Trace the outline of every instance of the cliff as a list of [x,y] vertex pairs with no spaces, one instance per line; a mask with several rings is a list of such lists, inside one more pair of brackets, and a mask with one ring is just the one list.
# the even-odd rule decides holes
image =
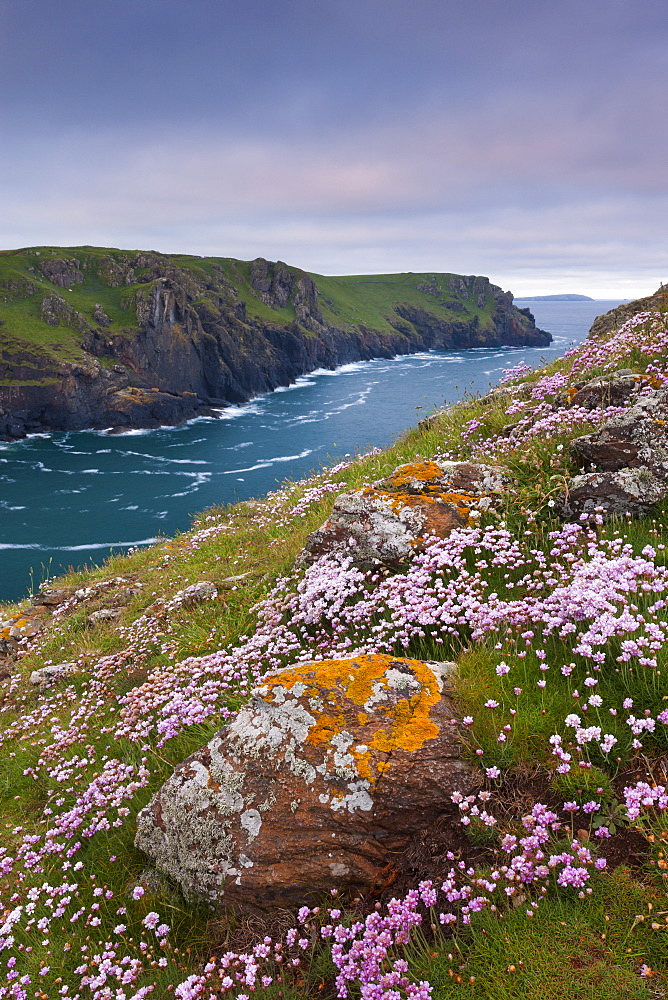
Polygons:
[[537,329],[531,312],[513,307],[513,297],[482,277],[447,274],[414,274],[325,277],[259,258],[252,262],[84,247],[80,248],[32,248],[0,253],[0,438],[11,439],[42,430],[145,426],[177,423],[293,382],[299,376],[316,368],[434,348],[450,350],[507,345],[546,346],[552,336]]

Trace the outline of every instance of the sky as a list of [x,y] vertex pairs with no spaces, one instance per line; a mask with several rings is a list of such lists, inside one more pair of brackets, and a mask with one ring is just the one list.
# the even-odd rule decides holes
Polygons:
[[443,271],[485,275],[517,295],[574,292],[601,298],[630,298],[650,293],[668,279],[668,131],[665,127],[668,84],[668,5],[662,0],[150,0],[0,0],[0,248],[95,245],[252,259],[261,256],[325,274]]

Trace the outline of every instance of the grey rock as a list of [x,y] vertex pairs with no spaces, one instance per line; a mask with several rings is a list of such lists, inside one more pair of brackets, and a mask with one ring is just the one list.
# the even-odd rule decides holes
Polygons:
[[596,472],[578,475],[570,481],[568,494],[563,503],[563,513],[565,517],[572,519],[584,514],[592,514],[599,511],[606,517],[629,514],[634,517],[648,516],[656,504],[668,497],[668,483],[656,477],[651,470],[645,467],[625,468],[610,472]]
[[592,466],[603,471],[612,471],[643,466],[651,469],[658,478],[668,478],[668,392],[661,390],[647,393],[623,413],[606,422],[597,432],[574,439],[571,446],[572,451],[582,464]]
[[203,580],[188,586],[175,594],[173,598],[168,602],[167,607],[171,608],[180,607],[190,608],[207,601],[214,600],[218,595],[218,591],[216,585],[212,582],[207,580]]
[[479,463],[443,461],[412,462],[395,469],[391,476],[369,487],[338,496],[328,521],[308,536],[306,544],[296,561],[296,567],[306,566],[325,555],[348,556],[356,566],[367,567],[377,564],[396,565],[409,559],[412,553],[419,552],[431,537],[443,538],[493,506],[508,488],[509,480],[501,469]]
[[59,287],[67,288],[83,282],[84,276],[80,269],[80,262],[77,258],[65,259],[54,257],[43,257],[38,264],[38,268],[42,275]]
[[220,589],[229,590],[233,588],[246,579],[251,575],[249,571],[238,575],[228,577],[221,580],[218,585]]
[[93,317],[96,324],[105,328],[111,325],[111,319],[100,304],[96,304],[94,308]]
[[95,625],[99,623],[111,621],[119,617],[122,613],[122,609],[118,608],[103,608],[94,612],[89,616],[88,620],[90,624]]
[[64,603],[72,597],[72,590],[59,589],[43,588],[33,597],[32,602],[34,606],[56,607]]
[[72,661],[69,661],[57,664],[52,664],[32,672],[29,678],[31,684],[44,688],[49,686],[61,677],[74,673],[77,669],[76,663]]
[[646,378],[642,375],[634,373],[630,370],[625,369],[617,371],[606,377],[600,377],[593,379],[581,386],[571,399],[571,405],[592,409],[623,405],[646,384]]

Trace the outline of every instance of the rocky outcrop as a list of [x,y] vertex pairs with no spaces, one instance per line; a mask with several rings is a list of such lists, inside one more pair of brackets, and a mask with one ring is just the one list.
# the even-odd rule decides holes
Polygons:
[[188,896],[200,896],[215,904],[233,905],[242,910],[261,910],[304,903],[334,887],[366,891],[393,880],[393,856],[405,849],[413,837],[440,817],[452,814],[451,793],[470,790],[476,782],[475,769],[466,763],[452,723],[455,713],[449,694],[453,664],[424,662],[369,654],[353,659],[308,663],[268,673],[234,720],[205,746],[182,763],[137,818],[136,846],[151,857],[159,869],[177,881]]
[[608,376],[601,376],[580,385],[570,398],[571,405],[591,409],[602,408],[610,406],[623,406],[642,388],[649,384],[646,376],[635,373],[630,370],[619,370]]
[[645,467],[650,469],[661,479],[668,479],[668,390],[656,390],[644,394],[635,404],[607,422],[596,432],[576,438],[572,443],[572,451],[583,466],[591,465],[603,471],[616,471],[626,467],[632,468]]
[[380,563],[391,566],[399,564],[424,547],[430,538],[445,538],[455,529],[468,524],[497,503],[508,487],[508,480],[501,469],[476,463],[462,462],[430,461],[413,463],[397,468],[389,478],[373,485],[338,497],[329,519],[318,529],[309,535],[305,547],[297,560],[297,566],[308,565],[322,556],[339,553],[349,557],[356,566],[367,567]]
[[[13,656],[19,651],[21,642],[38,634],[46,627],[52,614],[57,611],[59,616],[76,607],[102,601],[102,606],[88,616],[89,623],[93,625],[118,616],[126,605],[141,592],[142,584],[132,579],[121,577],[115,577],[77,590],[73,588],[57,589],[46,588],[33,595],[29,606],[5,621],[0,621],[0,655]],[[59,677],[60,671],[55,667],[46,671],[44,677]]]
[[595,472],[578,475],[570,479],[568,492],[564,500],[564,515],[571,518],[586,514],[602,513],[606,518],[614,516],[644,517],[649,515],[657,503],[668,497],[668,486],[654,475],[648,468],[625,468],[612,472]]
[[[31,295],[41,291],[41,317],[46,326],[74,331],[79,341],[80,361],[71,360],[76,351],[58,352],[44,346],[49,340],[22,341],[19,330],[3,330],[0,364],[0,438],[11,439],[39,430],[145,426],[177,423],[288,385],[305,372],[378,357],[390,357],[430,348],[451,349],[508,344],[545,345],[552,337],[536,329],[531,315],[512,306],[512,297],[483,278],[452,276],[432,306],[428,292],[424,307],[388,301],[387,314],[379,327],[333,321],[337,306],[328,300],[329,320],[315,279],[306,272],[259,258],[246,267],[253,301],[243,297],[219,263],[211,262],[205,267],[149,252],[131,254],[115,251],[87,258],[83,250],[66,259],[53,252],[30,251],[35,263],[26,268]],[[117,298],[128,325],[120,326],[117,313],[100,303],[100,285],[123,291]],[[19,279],[3,282],[13,299],[29,293]],[[80,305],[89,275],[93,281],[88,310]],[[67,293],[77,287],[76,309],[67,299]],[[33,282],[33,275],[41,276],[42,284]],[[276,318],[266,319],[267,308]],[[265,312],[257,313],[258,300]]]
[[80,262],[77,258],[69,259],[64,259],[56,257],[43,257],[38,264],[38,268],[42,275],[55,285],[61,288],[69,288],[83,282],[84,276],[80,269]]
[[[569,484],[568,492],[564,499],[564,514],[570,517],[602,511],[607,516],[629,514],[636,517],[649,515],[655,505],[668,497],[668,390],[644,390],[636,403],[608,421],[596,432],[576,438],[571,445],[572,454],[583,467],[590,470],[574,477]],[[613,392],[628,394],[630,385],[637,387],[638,377],[631,374],[613,379],[608,383]],[[607,393],[608,386],[591,384],[581,392]]]
[[662,285],[656,292],[649,296],[625,303],[595,318],[588,335],[589,340],[603,337],[619,329],[625,322],[638,313],[656,310],[665,310],[668,306],[668,285]]

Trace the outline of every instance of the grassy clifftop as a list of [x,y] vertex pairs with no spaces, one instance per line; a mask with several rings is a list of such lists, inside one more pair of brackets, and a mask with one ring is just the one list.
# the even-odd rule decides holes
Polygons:
[[[137,306],[162,277],[180,281],[193,292],[193,303],[214,297],[219,305],[243,305],[249,318],[281,324],[299,321],[299,311],[290,292],[282,296],[269,280],[264,291],[251,261],[90,247],[55,248],[39,247],[0,252],[0,338],[13,338],[67,358],[84,356],[81,344],[83,329],[100,325],[99,318],[105,313],[102,325],[109,335],[132,335],[137,325]],[[481,330],[494,330],[493,315],[497,308],[500,290],[483,278],[450,274],[404,274],[334,277],[313,274],[323,320],[336,328],[367,326],[381,331],[396,332],[395,303],[399,302],[434,312],[443,318],[459,321],[477,320]],[[294,281],[306,275],[306,271],[279,265]],[[63,303],[52,306],[53,295]]]
[[537,346],[548,344],[552,336],[537,329],[529,311],[514,308],[511,296],[482,277],[445,274],[325,277],[259,258],[250,262],[87,247],[55,248],[42,247],[0,253],[0,438],[13,440],[34,432],[92,427],[149,427],[178,423],[216,407],[247,401],[252,396],[291,384],[297,377],[317,368],[434,348],[447,350],[507,344]]
[[[659,307],[584,345],[544,371],[510,373],[502,389],[451,408],[411,431],[386,452],[364,455],[259,500],[203,512],[189,532],[82,574],[52,582],[57,607],[2,665],[0,788],[5,823],[0,833],[0,877],[5,923],[0,929],[0,997],[158,998],[283,997],[437,998],[652,1000],[668,990],[668,773],[668,585],[666,504],[644,519],[562,521],[558,509],[568,478],[578,471],[570,443],[609,419],[605,409],[570,405],[575,392],[587,379],[630,368],[661,389],[668,385],[668,323]],[[481,775],[478,796],[462,798],[449,841],[441,830],[401,862],[401,878],[378,899],[323,899],[317,909],[246,921],[186,901],[133,847],[136,814],[179,762],[209,739],[245,700],[256,677],[269,667],[306,656],[339,658],[351,649],[429,660],[457,660],[458,734]],[[478,460],[502,466],[515,484],[503,510],[491,511],[385,576],[322,563],[295,572],[293,563],[308,533],[324,522],[338,493],[378,481],[402,463],[429,458]],[[176,595],[204,579],[215,584],[217,596],[190,606]],[[65,663],[53,684],[32,685],[30,672]],[[20,632],[29,602],[5,612]]]

